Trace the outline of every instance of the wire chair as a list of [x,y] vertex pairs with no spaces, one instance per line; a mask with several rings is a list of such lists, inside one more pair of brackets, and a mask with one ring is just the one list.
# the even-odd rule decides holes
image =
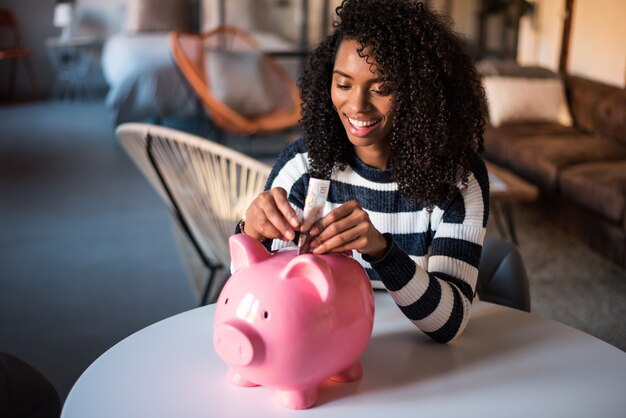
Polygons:
[[[223,132],[240,135],[270,134],[288,130],[297,126],[300,118],[300,109],[301,101],[296,83],[285,69],[270,54],[262,52],[256,41],[244,30],[229,25],[223,25],[202,34],[194,34],[179,32],[173,32],[170,37],[172,53],[176,63],[196,94],[207,114],[215,126]],[[214,87],[225,80],[210,80],[205,69],[207,51],[248,52],[254,51],[261,54],[266,76],[267,89],[270,93],[275,106],[270,112],[253,115],[245,115],[216,98]]]
[[168,128],[140,123],[125,123],[115,130],[119,142],[169,207],[174,218],[180,226],[209,273],[201,293],[200,305],[215,302],[230,270],[230,256],[227,239],[234,231],[235,226],[253,199],[264,189],[271,167],[234,150],[206,139]]

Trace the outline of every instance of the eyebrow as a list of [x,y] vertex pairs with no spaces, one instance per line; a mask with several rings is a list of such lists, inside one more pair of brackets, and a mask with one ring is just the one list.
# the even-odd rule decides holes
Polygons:
[[[333,74],[334,73],[349,79],[353,79],[353,77],[339,70],[333,70]],[[368,81],[375,83],[387,81],[386,80],[384,77],[378,77]]]

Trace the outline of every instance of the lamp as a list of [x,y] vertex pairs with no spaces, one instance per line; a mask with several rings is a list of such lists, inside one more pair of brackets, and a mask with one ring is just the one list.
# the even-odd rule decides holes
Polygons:
[[67,39],[70,37],[71,25],[73,18],[73,2],[70,0],[58,0],[55,7],[53,23],[55,27],[59,27],[63,29],[61,36],[62,39]]

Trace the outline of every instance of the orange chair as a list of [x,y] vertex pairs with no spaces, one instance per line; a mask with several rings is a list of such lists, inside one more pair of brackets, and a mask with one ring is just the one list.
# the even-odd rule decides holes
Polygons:
[[7,28],[13,38],[12,42],[8,46],[0,45],[0,60],[11,59],[11,71],[10,78],[9,97],[13,97],[15,93],[17,61],[21,59],[26,69],[31,85],[34,98],[39,96],[39,90],[36,79],[35,74],[30,58],[33,53],[32,49],[26,47],[23,42],[19,28],[11,12],[6,9],[0,9],[0,28],[5,32]]
[[[299,122],[301,99],[295,82],[283,67],[269,54],[261,52],[259,45],[249,34],[239,28],[223,25],[202,34],[194,34],[175,32],[171,34],[171,47],[175,61],[188,82],[194,90],[209,117],[217,128],[224,132],[239,135],[269,134],[287,130],[296,126]],[[253,52],[261,56],[264,67],[264,72],[269,75],[265,81],[274,102],[272,109],[259,114],[247,115],[225,103],[215,95],[215,89],[219,83],[224,83],[229,80],[212,80],[206,71],[207,59],[211,59],[210,51],[223,51],[231,53],[248,53]],[[238,83],[255,82],[251,80],[237,80]]]

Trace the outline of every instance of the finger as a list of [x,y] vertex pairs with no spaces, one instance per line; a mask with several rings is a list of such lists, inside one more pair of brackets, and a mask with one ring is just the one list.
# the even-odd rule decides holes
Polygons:
[[247,223],[245,229],[247,233],[253,232],[248,229],[254,229],[255,234],[257,237],[273,239],[283,239],[284,237],[282,233],[276,228],[266,216],[264,213],[259,216],[256,216],[255,219],[261,220],[254,225]]
[[281,212],[277,207],[274,195],[270,190],[261,194],[250,207],[252,217],[255,221],[254,228],[260,235],[266,238],[281,239],[285,238],[289,240],[296,236],[288,225]]
[[319,241],[319,245],[313,248],[313,253],[318,254],[329,252],[342,251],[348,249],[357,249],[354,247],[350,247],[350,244],[356,242],[361,238],[363,233],[360,228],[352,228],[323,241]]
[[[349,201],[331,211],[327,215],[323,217],[312,227],[310,231],[311,235],[315,236],[319,234],[323,231],[329,226],[342,219],[352,214],[358,206],[358,202],[354,201]],[[357,206],[354,205],[355,202]]]
[[[265,217],[267,221],[261,224],[262,228],[272,232],[276,231],[274,235],[279,235],[288,240],[291,240],[295,238],[295,232],[291,228],[285,218],[283,214],[277,207],[274,203],[272,206],[265,208]],[[263,233],[264,236],[269,236]]]
[[301,225],[297,214],[289,202],[288,198],[287,193],[284,188],[275,188],[273,193],[276,205],[292,228],[297,228]]
[[[357,234],[365,231],[363,228],[355,229],[358,225],[358,221],[355,217],[351,215],[341,219],[329,225],[322,231],[316,236],[317,243],[320,244],[332,238],[345,232],[352,231],[352,234]],[[354,237],[350,238],[354,240]]]
[[347,243],[341,246],[337,247],[332,250],[334,252],[343,252],[356,250],[357,252],[361,253],[365,240],[363,237],[361,237],[357,239]]

